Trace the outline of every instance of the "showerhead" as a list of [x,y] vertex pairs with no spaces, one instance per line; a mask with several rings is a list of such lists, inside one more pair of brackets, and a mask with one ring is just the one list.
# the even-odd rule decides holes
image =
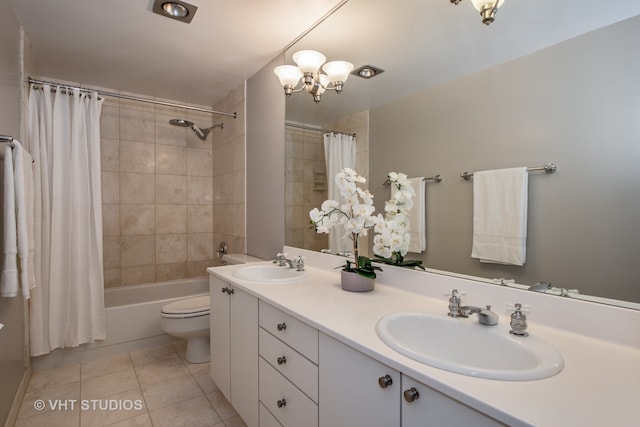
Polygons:
[[205,129],[201,129],[192,122],[187,120],[181,119],[170,119],[169,122],[172,125],[183,127],[190,127],[194,132],[201,140],[205,140],[209,132],[213,129],[217,127],[223,128],[224,127],[223,123],[217,124]]

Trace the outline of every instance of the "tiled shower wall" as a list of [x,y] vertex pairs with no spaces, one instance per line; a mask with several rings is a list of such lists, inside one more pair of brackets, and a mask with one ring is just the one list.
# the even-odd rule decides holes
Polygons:
[[[228,239],[237,251],[244,251],[244,124],[244,116],[240,114],[237,120],[229,117],[109,97],[103,105],[101,120],[104,259],[105,287],[120,286],[202,276],[206,276],[206,267],[221,264],[214,251],[221,239]],[[188,128],[172,126],[168,121],[174,118],[188,119],[203,129],[217,123],[224,123],[224,129],[215,128],[203,142]],[[233,92],[215,109],[232,112],[244,110],[244,85]],[[230,223],[218,217],[230,211],[241,218]]]
[[[324,151],[323,133],[319,131],[295,128],[287,126],[285,130],[285,151],[286,171],[285,175],[286,191],[286,207],[285,244],[317,251],[328,247],[328,238],[326,234],[318,234],[310,226],[309,211],[314,208],[319,208],[322,202],[328,198],[327,185],[328,179],[335,179],[326,175],[326,163]],[[356,134],[356,171],[369,180],[369,119],[368,111],[362,111],[324,125],[323,128],[350,134]],[[362,254],[368,253],[368,245],[364,245]]]

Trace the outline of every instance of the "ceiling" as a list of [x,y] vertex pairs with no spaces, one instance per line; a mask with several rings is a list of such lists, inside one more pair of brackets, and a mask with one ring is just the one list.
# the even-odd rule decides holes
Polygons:
[[316,105],[308,94],[293,94],[287,101],[287,120],[321,127],[325,124],[359,111],[364,111],[442,83],[489,68],[640,14],[640,0],[609,0],[604,7],[602,0],[506,0],[498,12],[494,23],[488,26],[482,24],[479,14],[468,0],[464,0],[455,7],[447,0],[350,0],[346,4],[287,51],[286,63],[293,64],[291,54],[302,49],[314,49],[323,52],[329,60],[347,60],[358,66],[369,64],[383,68],[385,72],[367,81],[351,75],[345,84],[343,94],[325,92],[320,103]]
[[211,106],[269,62],[300,35],[311,27],[343,0],[317,0],[302,2],[295,0],[266,1],[262,0],[184,0],[199,7],[192,22],[187,24],[152,13],[153,0],[12,0],[19,21],[31,43],[36,73],[40,76],[178,101]]
[[[640,13],[640,0],[609,0],[605,5],[599,0],[507,0],[501,8],[494,23],[488,27],[482,24],[477,12],[467,0],[454,7],[448,0],[273,0],[185,0],[199,7],[190,25],[152,13],[153,0],[10,0],[30,42],[35,72],[39,76],[201,105],[213,105],[250,77],[333,10],[338,11],[297,43],[290,51],[307,48],[323,51],[329,60],[344,59],[358,66],[369,62],[387,70],[379,77],[369,81],[350,78],[341,97],[351,92],[360,102],[356,109],[366,109],[426,87],[498,64]],[[320,108],[343,114],[341,101],[330,101],[329,97],[338,98],[333,92],[323,96]]]

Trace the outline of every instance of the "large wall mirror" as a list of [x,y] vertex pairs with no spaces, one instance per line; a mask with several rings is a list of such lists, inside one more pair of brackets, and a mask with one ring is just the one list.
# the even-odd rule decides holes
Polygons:
[[[403,172],[412,177],[443,175],[442,183],[428,182],[426,190],[427,250],[406,257],[421,260],[429,268],[481,277],[513,279],[525,285],[545,280],[560,288],[577,289],[582,294],[640,303],[640,284],[636,274],[640,241],[640,173],[640,56],[636,51],[640,34],[640,3],[634,0],[615,0],[604,7],[594,0],[541,1],[529,2],[506,0],[492,25],[485,26],[469,1],[455,6],[447,1],[403,0],[351,0],[286,51],[286,63],[293,64],[292,53],[306,48],[321,51],[330,60],[347,60],[358,66],[373,65],[385,71],[370,80],[350,76],[341,95],[327,90],[318,104],[304,91],[287,98],[286,244],[320,251],[329,243],[308,228],[308,211],[326,199],[326,177],[322,137],[325,130],[357,135],[356,170],[367,176],[379,212],[390,191],[382,183],[389,171]],[[523,267],[484,264],[471,257],[473,202],[473,183],[460,178],[460,173],[520,166],[538,167],[551,162],[558,166],[556,174],[529,173],[527,259]]]

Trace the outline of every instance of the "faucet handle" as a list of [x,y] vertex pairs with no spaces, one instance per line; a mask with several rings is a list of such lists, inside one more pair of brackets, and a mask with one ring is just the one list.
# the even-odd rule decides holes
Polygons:
[[304,271],[304,259],[306,258],[301,255],[300,255],[294,258],[294,260],[295,266],[296,264],[297,271]]
[[455,296],[456,297],[464,296],[468,293],[465,291],[460,291],[456,289],[453,289],[449,292],[444,292],[443,294],[444,296],[453,297]]
[[510,306],[516,310],[512,312],[510,324],[511,328],[509,332],[510,334],[521,337],[526,337],[529,335],[526,331],[527,327],[527,318],[524,312],[528,312],[529,310],[528,306],[524,307],[519,303],[515,303],[514,305],[508,304],[508,308]]
[[508,303],[506,306],[506,311],[510,313],[511,313],[515,311],[519,311],[523,313],[528,313],[532,310],[531,309],[529,305],[523,305],[519,303],[513,303],[515,304]]

